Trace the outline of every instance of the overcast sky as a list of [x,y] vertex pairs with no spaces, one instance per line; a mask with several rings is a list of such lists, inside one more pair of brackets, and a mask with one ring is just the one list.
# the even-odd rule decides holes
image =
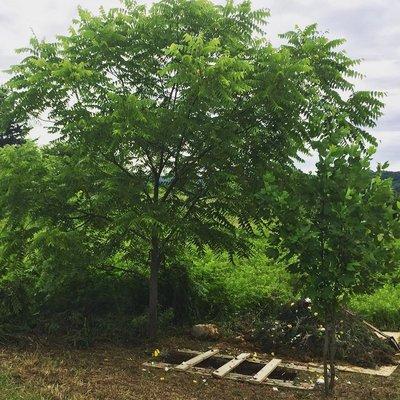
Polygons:
[[[319,24],[320,30],[327,31],[331,37],[347,38],[345,49],[351,57],[364,59],[359,69],[367,77],[357,85],[361,89],[385,91],[387,93],[385,115],[380,120],[377,128],[373,133],[381,143],[375,158],[377,162],[389,161],[391,170],[400,170],[400,0],[253,0],[254,7],[268,7],[271,12],[270,22],[266,32],[274,43],[278,34],[292,29],[296,24],[302,27],[315,22]],[[14,49],[26,46],[33,30],[39,38],[51,40],[58,34],[64,34],[76,14],[78,5],[94,11],[101,5],[107,8],[120,5],[119,0],[0,0],[0,70],[2,71],[18,61],[20,56],[16,55]],[[42,143],[50,140],[43,128],[37,127],[35,133]],[[0,83],[8,79],[6,73],[0,72]]]

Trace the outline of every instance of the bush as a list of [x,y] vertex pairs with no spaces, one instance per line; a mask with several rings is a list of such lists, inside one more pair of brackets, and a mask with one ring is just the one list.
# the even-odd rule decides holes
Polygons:
[[380,329],[396,331],[400,330],[400,284],[395,285],[387,284],[371,294],[358,295],[352,298],[350,304],[351,308],[363,316],[367,320],[374,324]]
[[196,317],[200,318],[225,320],[236,316],[263,311],[274,314],[282,304],[289,302],[294,298],[292,287],[292,276],[286,268],[293,260],[286,261],[283,255],[275,260],[267,256],[265,241],[260,239],[255,242],[253,254],[248,258],[231,261],[226,253],[217,254],[208,249],[202,256],[190,254],[188,273],[191,290],[190,303]]

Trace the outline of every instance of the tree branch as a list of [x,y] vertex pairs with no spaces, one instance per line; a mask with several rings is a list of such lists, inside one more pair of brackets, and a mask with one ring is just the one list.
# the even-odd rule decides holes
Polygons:
[[185,166],[180,173],[178,173],[178,169],[176,169],[174,177],[163,196],[162,201],[165,202],[172,191],[175,187],[176,185],[183,177],[182,175],[189,170],[191,166],[196,164],[195,163],[197,162],[209,152],[212,150],[213,146],[208,146],[196,156],[191,158]]

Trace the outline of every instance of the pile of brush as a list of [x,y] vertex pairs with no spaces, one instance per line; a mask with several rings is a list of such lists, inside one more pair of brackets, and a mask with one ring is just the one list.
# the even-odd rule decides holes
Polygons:
[[[318,313],[312,311],[311,304],[307,301],[303,300],[283,307],[281,313],[274,319],[261,319],[256,322],[253,330],[246,339],[260,344],[264,352],[275,352],[306,361],[322,358],[322,353],[325,329]],[[347,311],[343,311],[339,316],[337,327],[337,359],[356,365],[369,368],[395,363],[396,342],[388,338],[380,337],[371,325],[367,324],[355,315]]]

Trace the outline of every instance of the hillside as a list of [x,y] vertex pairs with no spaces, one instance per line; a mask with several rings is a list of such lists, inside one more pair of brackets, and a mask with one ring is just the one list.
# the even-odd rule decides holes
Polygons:
[[392,178],[393,180],[393,186],[395,190],[399,193],[400,193],[400,171],[395,172],[391,171],[386,171],[381,175],[385,178]]

